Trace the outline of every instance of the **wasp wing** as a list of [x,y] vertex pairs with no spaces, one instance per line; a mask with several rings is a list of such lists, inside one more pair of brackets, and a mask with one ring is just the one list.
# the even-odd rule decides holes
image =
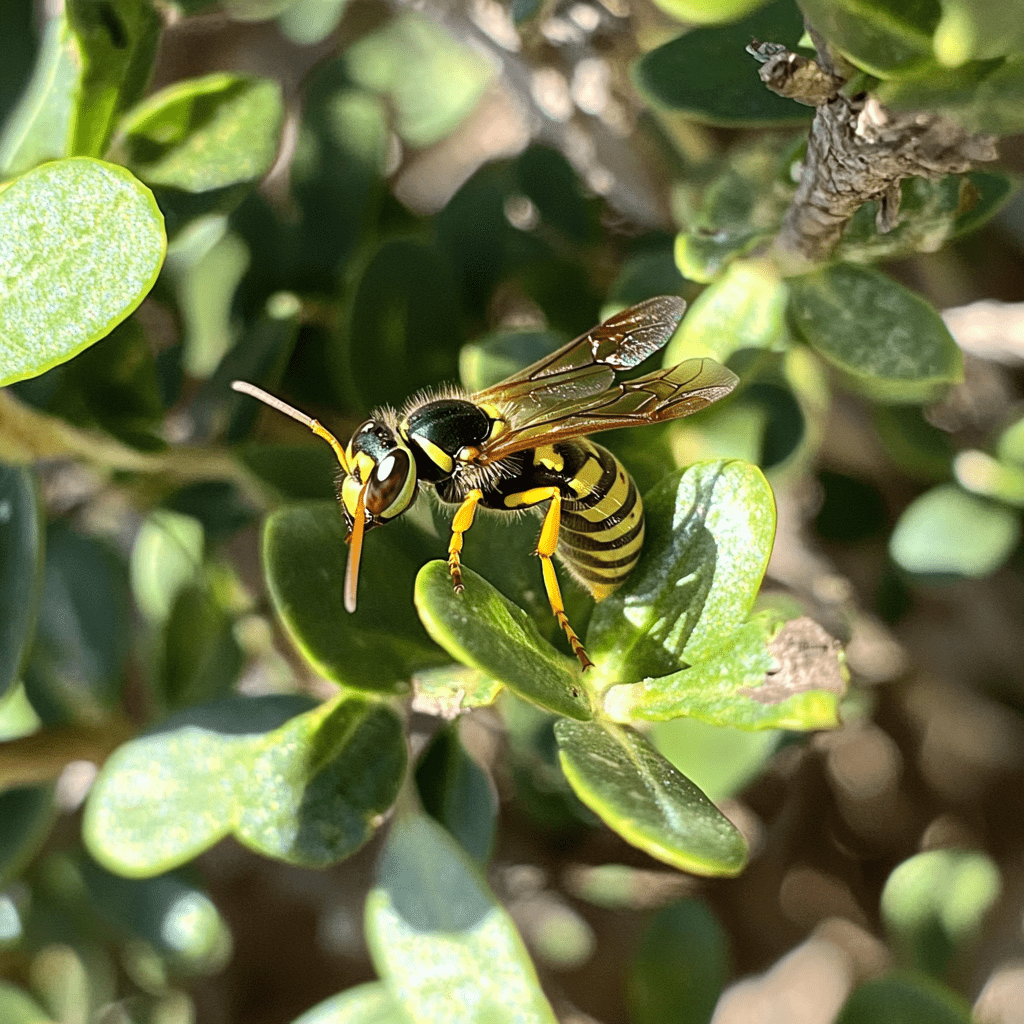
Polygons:
[[676,296],[661,296],[647,300],[618,313],[566,345],[494,386],[474,395],[473,400],[479,403],[507,403],[530,415],[556,403],[571,404],[606,392],[613,386],[616,371],[632,368],[665,345],[675,330],[686,304]]
[[732,371],[709,358],[688,360],[672,368],[655,371],[642,377],[620,383],[603,392],[541,412],[498,437],[486,446],[479,460],[481,464],[492,463],[519,451],[609,429],[660,422],[692,414],[728,394],[736,385],[738,378]]

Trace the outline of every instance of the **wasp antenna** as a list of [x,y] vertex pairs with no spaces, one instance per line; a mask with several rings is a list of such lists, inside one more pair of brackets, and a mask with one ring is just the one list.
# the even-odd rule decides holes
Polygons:
[[338,440],[315,419],[310,417],[260,388],[245,381],[235,380],[230,383],[233,390],[250,396],[301,423],[330,444],[343,470],[349,472],[348,462],[343,447]]
[[368,484],[360,489],[353,515],[353,523],[349,539],[349,549],[344,582],[344,604],[347,611],[352,614],[356,609],[357,603],[358,577],[360,564],[365,522],[365,496]]

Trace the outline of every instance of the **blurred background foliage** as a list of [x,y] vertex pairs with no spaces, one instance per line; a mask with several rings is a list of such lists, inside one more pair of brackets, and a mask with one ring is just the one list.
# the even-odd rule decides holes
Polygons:
[[[458,862],[466,903],[430,911],[439,934],[464,930],[466,906],[492,907],[470,866],[477,862],[524,938],[546,994],[563,1022],[816,1022],[1017,1021],[1024,998],[1024,581],[1019,522],[1023,505],[1024,209],[1016,189],[1024,127],[1024,8],[1016,1],[783,0],[472,0],[415,4],[367,0],[6,0],[0,6],[0,172],[5,183],[57,157],[102,157],[149,186],[167,231],[138,190],[131,237],[97,216],[78,262],[98,283],[112,266],[129,293],[82,312],[79,334],[60,340],[58,321],[4,321],[40,345],[1,375],[0,454],[0,1020],[245,1024],[413,1019],[364,981],[410,970],[422,948],[394,928],[404,878]],[[629,303],[670,292],[692,304],[664,359],[710,354],[741,374],[738,394],[700,419],[608,438],[645,492],[670,470],[709,457],[742,457],[763,466],[775,491],[780,525],[760,604],[787,617],[807,612],[843,641],[853,684],[840,729],[809,738],[782,730],[747,732],[682,717],[651,728],[654,745],[719,803],[751,843],[751,864],[737,880],[703,881],[666,868],[600,825],[561,777],[550,716],[512,696],[443,727],[413,709],[411,754],[422,804],[467,851],[464,866],[424,818],[397,827],[380,870],[378,839],[327,871],[289,863],[269,816],[295,792],[265,793],[268,819],[238,821],[213,799],[180,830],[147,836],[122,805],[121,864],[190,861],[153,877],[123,877],[96,862],[82,843],[83,803],[100,762],[132,735],[178,745],[185,789],[252,785],[270,755],[256,738],[293,728],[313,747],[361,736],[347,778],[378,751],[388,764],[361,808],[388,809],[405,768],[399,720],[367,696],[316,706],[340,677],[400,689],[413,672],[429,707],[488,704],[496,688],[475,669],[453,669],[413,613],[412,576],[441,549],[444,526],[424,504],[391,544],[367,542],[360,620],[338,626],[318,577],[292,581],[324,619],[289,639],[288,585],[267,596],[258,558],[260,516],[273,509],[263,555],[288,565],[299,516],[332,563],[340,538],[314,504],[334,497],[332,453],[297,426],[228,390],[232,378],[252,379],[325,422],[343,440],[371,409],[454,379],[479,389]],[[904,181],[900,224],[879,235],[872,203],[852,218],[833,262],[787,281],[762,255],[792,199],[812,111],[766,90],[745,47],[756,38],[798,47],[805,15],[854,66],[860,86],[900,110],[920,106],[1000,138],[1000,161],[958,176]],[[555,635],[531,562],[532,523],[467,539],[467,560]],[[488,994],[515,1007],[533,998],[532,967],[500,920],[517,972]],[[103,209],[102,188],[87,164],[52,184]],[[0,195],[5,234],[34,202],[20,178]],[[138,746],[116,763],[152,788],[165,782]],[[485,973],[493,949],[478,938],[450,954]],[[377,822],[374,815],[339,826],[346,851],[361,846]],[[187,729],[216,721],[222,744],[206,748]],[[67,270],[54,262],[34,269],[56,294]],[[568,593],[574,623],[590,614],[584,595]],[[323,780],[304,764],[293,769],[313,791]],[[85,819],[87,837],[105,829],[97,811]]]

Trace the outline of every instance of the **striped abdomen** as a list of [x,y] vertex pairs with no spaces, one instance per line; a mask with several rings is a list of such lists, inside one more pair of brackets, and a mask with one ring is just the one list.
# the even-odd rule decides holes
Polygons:
[[578,580],[585,585],[595,599],[600,601],[623,583],[639,559],[644,537],[643,503],[635,483],[615,456],[606,449],[587,440],[580,439],[535,450],[535,461],[552,454],[563,464],[561,470],[563,501],[557,554]]

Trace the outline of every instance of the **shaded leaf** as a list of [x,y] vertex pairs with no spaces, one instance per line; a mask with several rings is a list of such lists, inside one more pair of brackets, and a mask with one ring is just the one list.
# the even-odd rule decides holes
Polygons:
[[368,982],[353,987],[322,1002],[294,1020],[291,1024],[409,1024],[410,1020],[385,985],[380,982]]
[[33,478],[26,468],[0,465],[0,699],[20,676],[25,657],[32,640],[43,579],[43,526]]
[[639,90],[654,104],[684,113],[700,121],[729,127],[804,124],[810,121],[814,110],[770,91],[759,79],[757,62],[744,50],[753,39],[768,40],[795,48],[804,31],[803,17],[793,0],[776,0],[738,20],[720,27],[694,29],[646,54],[633,67],[633,78]]
[[134,877],[150,876],[184,863],[228,834],[259,853],[302,866],[325,866],[349,856],[370,837],[381,815],[392,805],[405,771],[406,749],[401,723],[390,709],[355,696],[343,696],[310,710],[306,699],[295,697],[232,698],[183,713],[165,723],[159,731],[124,744],[108,759],[90,793],[83,828],[89,851],[109,870]]
[[886,401],[920,402],[962,379],[963,363],[960,351],[937,311],[921,298],[877,271],[845,264],[833,264],[808,275],[791,279],[790,322],[796,332],[821,356],[846,373],[855,383]]
[[866,982],[856,989],[847,1001],[836,1019],[836,1024],[921,1024],[924,1020],[930,1024],[970,1024],[972,1018],[969,1006],[949,988],[925,977],[908,974],[894,974]]
[[393,824],[380,866],[378,881],[365,904],[367,937],[376,968],[411,1022],[425,1024],[456,1019],[462,1024],[554,1024],[555,1018],[541,990],[527,952],[509,916],[490,893],[467,856],[440,826],[425,817],[405,816]]
[[686,899],[661,908],[647,925],[638,942],[630,966],[627,981],[631,1024],[707,1024],[711,1019],[719,996],[730,976],[729,940],[725,930],[709,908],[698,899]]
[[78,158],[48,163],[20,177],[0,194],[0,263],[6,270],[0,285],[0,332],[5,342],[0,364],[0,385],[34,376],[68,359],[110,331],[139,305],[154,283],[164,257],[166,243],[162,218],[151,193],[124,169],[90,159]]
[[269,516],[263,530],[263,559],[268,588],[277,613],[299,651],[319,673],[334,681],[358,688],[387,691],[405,690],[412,673],[420,669],[447,663],[447,658],[434,646],[417,617],[411,601],[414,577],[422,561],[441,547],[409,522],[409,517],[368,534],[364,544],[358,609],[350,615],[343,605],[343,583],[348,552],[345,519],[335,502],[289,506]]
[[171,187],[195,194],[260,179],[270,168],[276,155],[284,113],[280,85],[269,80],[226,73],[217,73],[176,83],[147,98],[132,111],[122,127],[121,145],[127,166],[148,185]]
[[627,841],[667,864],[700,875],[736,875],[747,860],[747,845],[741,834],[696,786],[669,763],[635,730],[608,722],[576,722],[564,718],[554,725],[562,768],[578,797]]

